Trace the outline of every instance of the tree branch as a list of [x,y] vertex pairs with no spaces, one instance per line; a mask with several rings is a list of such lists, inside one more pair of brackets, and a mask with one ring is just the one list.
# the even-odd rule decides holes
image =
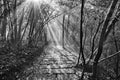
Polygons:
[[117,55],[120,53],[120,51],[119,51],[115,53],[114,54],[109,56],[106,58],[104,58],[98,61],[100,63],[104,61]]

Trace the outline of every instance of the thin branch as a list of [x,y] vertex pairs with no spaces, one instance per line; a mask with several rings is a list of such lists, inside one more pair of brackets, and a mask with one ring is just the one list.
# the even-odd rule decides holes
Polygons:
[[118,52],[117,52],[112,55],[111,55],[106,58],[104,58],[98,61],[100,63],[113,57],[119,54],[120,52],[119,50]]

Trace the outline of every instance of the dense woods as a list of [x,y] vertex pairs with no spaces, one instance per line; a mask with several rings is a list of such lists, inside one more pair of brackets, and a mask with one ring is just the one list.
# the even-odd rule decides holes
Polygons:
[[120,80],[120,0],[0,0],[0,80]]

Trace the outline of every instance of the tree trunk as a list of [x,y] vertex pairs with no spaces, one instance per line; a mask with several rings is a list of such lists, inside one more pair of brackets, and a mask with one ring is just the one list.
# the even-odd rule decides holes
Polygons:
[[85,59],[83,51],[83,20],[84,12],[84,8],[85,0],[82,0],[81,7],[81,14],[80,27],[80,50],[79,54],[78,63],[76,64],[79,64],[80,56],[82,53],[83,66],[84,66],[82,74],[80,80],[83,80],[84,76],[85,64]]
[[106,39],[105,38],[106,31],[111,18],[114,12],[116,5],[118,2],[118,0],[113,0],[113,1],[111,5],[110,9],[105,19],[102,30],[101,35],[99,41],[98,50],[98,54],[97,52],[96,56],[94,60],[93,67],[93,77],[92,75],[93,80],[94,80],[98,79],[96,77],[97,72],[97,68],[98,60],[100,59],[102,52],[103,48],[103,44]]
[[64,49],[64,41],[65,37],[64,39],[65,31],[65,25],[64,27],[65,23],[65,15],[64,13],[63,18],[62,29],[63,29],[62,36],[62,45]]

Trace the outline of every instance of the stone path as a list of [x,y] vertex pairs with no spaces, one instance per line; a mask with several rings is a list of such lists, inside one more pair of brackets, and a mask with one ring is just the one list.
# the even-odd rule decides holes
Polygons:
[[[40,73],[42,77],[40,77],[40,80],[45,80],[43,79],[41,78],[46,78],[44,79],[47,80],[65,80],[63,79],[62,78],[63,78],[67,75],[69,75],[67,74],[74,76],[72,75],[76,76],[75,73],[75,69],[72,67],[75,66],[76,62],[77,62],[78,54],[74,52],[70,49],[66,50],[62,48],[54,47],[55,46],[51,47],[52,46],[48,47],[47,47],[44,54],[45,54],[43,57],[43,59],[40,58],[42,57],[38,58],[38,61],[35,66],[37,65],[37,67],[35,68],[39,68],[35,70],[39,70]],[[54,75],[54,76],[57,75],[57,78],[61,78],[61,79],[55,79],[55,77],[52,79],[46,79],[48,76],[50,77]],[[66,79],[66,80],[70,80],[70,79]],[[69,78],[71,78],[70,76]],[[71,77],[73,78],[75,77]],[[39,64],[39,67],[38,65]],[[74,79],[71,79],[72,80]]]
[[51,48],[48,47],[46,50],[46,54],[42,62],[41,63],[41,67],[42,65],[41,69],[44,70],[48,70],[46,71],[42,71],[45,73],[51,73],[49,74],[56,73],[72,73],[75,71],[72,70],[72,66],[75,66],[77,60],[78,54],[74,52],[70,51],[70,52],[64,49],[60,48],[52,47],[53,48],[49,47]]

